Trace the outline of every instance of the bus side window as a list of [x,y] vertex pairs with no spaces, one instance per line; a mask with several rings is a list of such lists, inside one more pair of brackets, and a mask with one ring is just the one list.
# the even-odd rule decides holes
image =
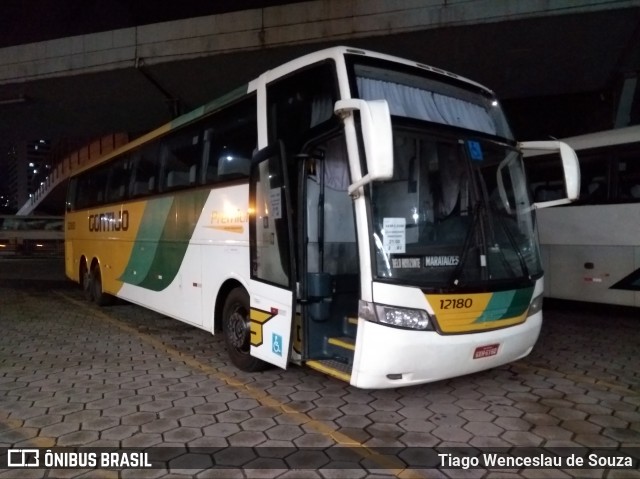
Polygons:
[[248,177],[250,170],[250,157],[246,156],[227,147],[224,147],[220,153],[218,160],[218,178],[222,180],[226,179],[241,178]]
[[625,158],[618,161],[618,199],[622,202],[640,202],[640,158]]
[[248,99],[233,105],[214,115],[204,133],[204,179],[207,184],[248,178],[253,151],[257,146],[257,133],[256,98],[253,96]]
[[157,190],[157,183],[156,179],[158,174],[157,150],[155,146],[151,145],[140,150],[133,156],[132,174],[130,188],[130,196],[134,197],[138,197],[150,194]]
[[215,156],[214,129],[212,128],[205,128],[203,136],[203,159],[204,181],[207,184],[213,183],[217,181],[217,156]]
[[95,206],[102,204],[105,200],[105,192],[108,176],[108,170],[103,167],[84,172],[79,178],[78,181],[76,202],[77,204],[77,208],[83,208]]
[[534,202],[542,202],[555,200],[560,199],[564,197],[564,185],[560,182],[548,182],[548,183],[537,185],[533,188],[533,198]]
[[278,140],[284,141],[287,151],[292,153],[300,151],[312,128],[327,128],[338,123],[338,118],[333,113],[333,106],[337,98],[337,85],[332,62],[322,62],[311,66],[292,75],[271,83],[267,87],[267,94],[269,117],[268,134],[271,145]]
[[600,204],[608,202],[610,193],[608,188],[609,182],[609,159],[600,155],[578,152],[580,164],[581,186],[580,197],[578,201],[581,204]]
[[116,202],[124,200],[127,196],[131,173],[130,163],[129,159],[126,157],[121,159],[110,167],[106,198],[106,202]]
[[161,155],[163,171],[163,176],[162,191],[166,190],[194,185],[199,183],[202,141],[199,132],[191,130],[192,131],[179,132],[174,136],[170,137],[163,142],[161,148]]

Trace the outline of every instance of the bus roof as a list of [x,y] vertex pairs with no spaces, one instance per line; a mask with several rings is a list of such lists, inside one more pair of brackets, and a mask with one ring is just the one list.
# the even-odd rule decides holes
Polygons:
[[465,83],[475,88],[482,89],[486,94],[494,95],[494,92],[485,86],[474,81],[442,69],[400,57],[382,53],[356,48],[345,46],[336,46],[307,54],[283,64],[262,74],[270,81],[306,66],[327,59],[332,58],[336,59],[348,54],[359,55],[367,57],[380,59],[411,66],[426,70],[435,74]]
[[469,79],[441,69],[403,58],[381,53],[345,46],[337,46],[314,52],[301,56],[263,73],[258,77],[213,100],[158,127],[107,154],[94,163],[84,166],[73,172],[71,177],[98,166],[113,157],[135,148],[158,136],[162,136],[174,130],[190,123],[231,103],[249,93],[253,92],[262,81],[266,83],[311,64],[332,58],[337,59],[342,57],[346,54],[360,55],[407,65],[431,72],[437,75],[464,83],[471,87],[483,90],[487,94],[494,96],[493,91],[482,85]]

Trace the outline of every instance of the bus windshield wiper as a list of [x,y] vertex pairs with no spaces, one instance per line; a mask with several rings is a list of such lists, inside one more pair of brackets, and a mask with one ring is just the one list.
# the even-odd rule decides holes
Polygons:
[[[491,216],[494,218],[498,218],[498,222],[505,233],[511,247],[515,253],[518,258],[521,268],[523,275],[530,278],[529,270],[521,250],[518,246],[514,236],[512,232],[511,232],[502,215],[498,213]],[[509,269],[513,270],[509,262],[504,256],[500,247],[500,252],[504,262],[509,266]],[[515,277],[515,271],[514,274]]]
[[[452,286],[459,286],[459,278],[463,270],[469,255],[473,240],[475,236],[476,230],[480,222],[482,203],[481,201],[477,201],[470,209],[470,213],[472,217],[472,221],[466,235],[464,243],[463,242],[462,253],[458,263],[450,278],[449,283]],[[481,228],[481,243],[486,245],[484,230],[484,228]]]

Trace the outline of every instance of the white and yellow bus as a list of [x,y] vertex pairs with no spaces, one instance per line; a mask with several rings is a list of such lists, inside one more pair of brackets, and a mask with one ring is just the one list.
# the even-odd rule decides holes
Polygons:
[[109,155],[98,164],[77,173],[70,181],[66,220],[66,274],[83,286],[87,297],[102,305],[113,295],[212,332],[223,331],[232,363],[249,372],[273,365],[303,364],[363,388],[388,388],[428,382],[488,369],[522,358],[531,352],[541,327],[543,279],[533,213],[522,162],[522,147],[560,151],[567,181],[567,198],[536,206],[565,202],[578,195],[579,176],[574,151],[559,142],[516,144],[494,93],[477,83],[420,63],[357,49],[337,47],[306,55],[265,73],[244,86],[152,132]]
[[[545,295],[553,298],[627,306],[640,307],[640,237],[638,230],[640,223],[640,125],[576,136],[563,140],[578,153],[582,181],[580,198],[570,206],[546,209],[538,214],[539,233],[546,284]],[[527,164],[534,200],[549,200],[563,195],[562,182],[553,180],[559,175],[553,174],[556,158],[535,157],[535,161]]]

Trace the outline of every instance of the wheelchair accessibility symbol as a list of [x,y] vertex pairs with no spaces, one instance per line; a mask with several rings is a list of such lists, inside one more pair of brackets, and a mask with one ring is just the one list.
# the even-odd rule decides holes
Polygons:
[[277,355],[282,356],[282,338],[279,334],[272,333],[272,352]]

